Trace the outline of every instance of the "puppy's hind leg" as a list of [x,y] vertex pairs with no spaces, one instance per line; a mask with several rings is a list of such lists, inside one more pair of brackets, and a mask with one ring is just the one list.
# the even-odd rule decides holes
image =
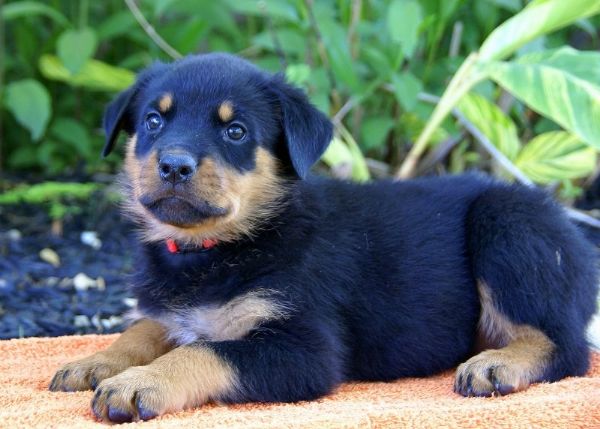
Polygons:
[[472,204],[467,220],[468,248],[474,276],[478,281],[481,308],[479,335],[488,349],[473,357],[459,367],[456,374],[455,391],[466,396],[486,396],[509,393],[527,388],[532,383],[540,381],[555,381],[564,377],[584,374],[589,364],[589,352],[585,337],[585,328],[595,309],[597,290],[596,254],[580,233],[565,217],[561,209],[541,192],[518,187],[500,186],[487,191]]

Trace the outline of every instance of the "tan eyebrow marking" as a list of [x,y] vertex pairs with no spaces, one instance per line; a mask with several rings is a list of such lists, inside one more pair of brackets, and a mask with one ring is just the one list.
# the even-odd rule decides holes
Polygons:
[[158,105],[161,112],[161,113],[165,113],[172,107],[173,103],[173,97],[172,93],[167,93],[163,95],[159,101]]
[[225,101],[219,106],[218,111],[219,118],[224,122],[227,122],[233,118],[233,112],[234,114],[233,105],[230,101]]

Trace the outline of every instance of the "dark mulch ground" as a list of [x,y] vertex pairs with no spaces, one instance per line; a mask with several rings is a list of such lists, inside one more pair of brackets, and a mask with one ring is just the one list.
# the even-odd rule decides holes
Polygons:
[[[0,206],[0,339],[31,336],[55,336],[72,334],[117,332],[122,328],[122,316],[133,304],[128,298],[126,279],[132,263],[131,246],[131,227],[122,219],[114,205],[107,202],[103,195],[99,195],[84,205],[82,214],[68,217],[65,221],[63,236],[58,237],[50,232],[51,220],[42,207],[22,204],[17,206]],[[100,248],[96,249],[82,242],[80,234],[84,231],[95,231],[102,244]],[[51,249],[60,259],[60,266],[54,266],[39,255],[43,249]]]
[[[0,206],[0,339],[34,336],[55,336],[72,334],[117,332],[123,328],[122,315],[134,305],[126,290],[127,275],[132,265],[132,226],[123,220],[114,204],[108,202],[102,193],[83,204],[82,213],[65,218],[63,235],[58,237],[50,232],[51,220],[42,207],[22,204],[17,206]],[[600,208],[600,180],[598,180],[578,203],[578,207],[589,210]],[[82,242],[80,234],[85,231],[95,231],[102,244],[100,248],[96,249]],[[43,249],[50,249],[60,257],[60,266],[54,266],[39,255]],[[586,233],[596,244],[600,245],[600,230],[588,228]]]

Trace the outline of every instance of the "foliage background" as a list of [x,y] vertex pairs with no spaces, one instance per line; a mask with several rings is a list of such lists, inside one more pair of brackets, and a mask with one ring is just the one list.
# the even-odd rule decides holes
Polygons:
[[[555,189],[567,200],[577,196],[596,173],[600,131],[592,125],[582,131],[581,124],[562,121],[568,115],[593,122],[600,105],[599,11],[594,0],[542,0],[277,0],[115,0],[95,1],[50,0],[44,1],[7,1],[2,8],[2,65],[0,75],[0,168],[14,177],[84,177],[103,172],[113,173],[120,163],[119,155],[100,160],[103,137],[100,125],[104,106],[117,92],[131,84],[135,72],[157,59],[168,61],[178,54],[223,51],[239,54],[268,70],[285,73],[289,80],[305,88],[314,104],[333,118],[337,131],[335,140],[323,159],[333,175],[363,180],[373,176],[387,176],[397,170],[429,120],[436,101],[431,95],[440,96],[462,65],[505,20],[532,7],[548,7],[554,15],[534,16],[521,28],[501,35],[503,40],[516,46],[504,56],[512,58],[511,62],[495,62],[485,73],[490,79],[475,79],[457,106],[462,121],[443,115],[440,127],[434,127],[412,174],[458,172],[473,168],[487,170],[511,180],[515,176],[502,167],[502,159],[519,168],[525,179]],[[169,55],[136,21],[135,12],[141,15],[173,50]],[[544,28],[530,42],[521,36],[532,28],[571,14],[565,24]],[[467,125],[475,127],[501,155],[490,153]],[[521,94],[537,88],[538,92],[527,98]],[[564,79],[566,87],[556,86]]]

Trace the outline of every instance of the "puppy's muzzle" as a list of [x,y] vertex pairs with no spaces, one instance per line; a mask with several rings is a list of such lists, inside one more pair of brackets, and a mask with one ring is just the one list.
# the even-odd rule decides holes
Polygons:
[[174,185],[186,182],[192,178],[196,171],[196,161],[189,155],[181,153],[171,154],[163,154],[158,163],[159,175],[162,181],[170,183]]

